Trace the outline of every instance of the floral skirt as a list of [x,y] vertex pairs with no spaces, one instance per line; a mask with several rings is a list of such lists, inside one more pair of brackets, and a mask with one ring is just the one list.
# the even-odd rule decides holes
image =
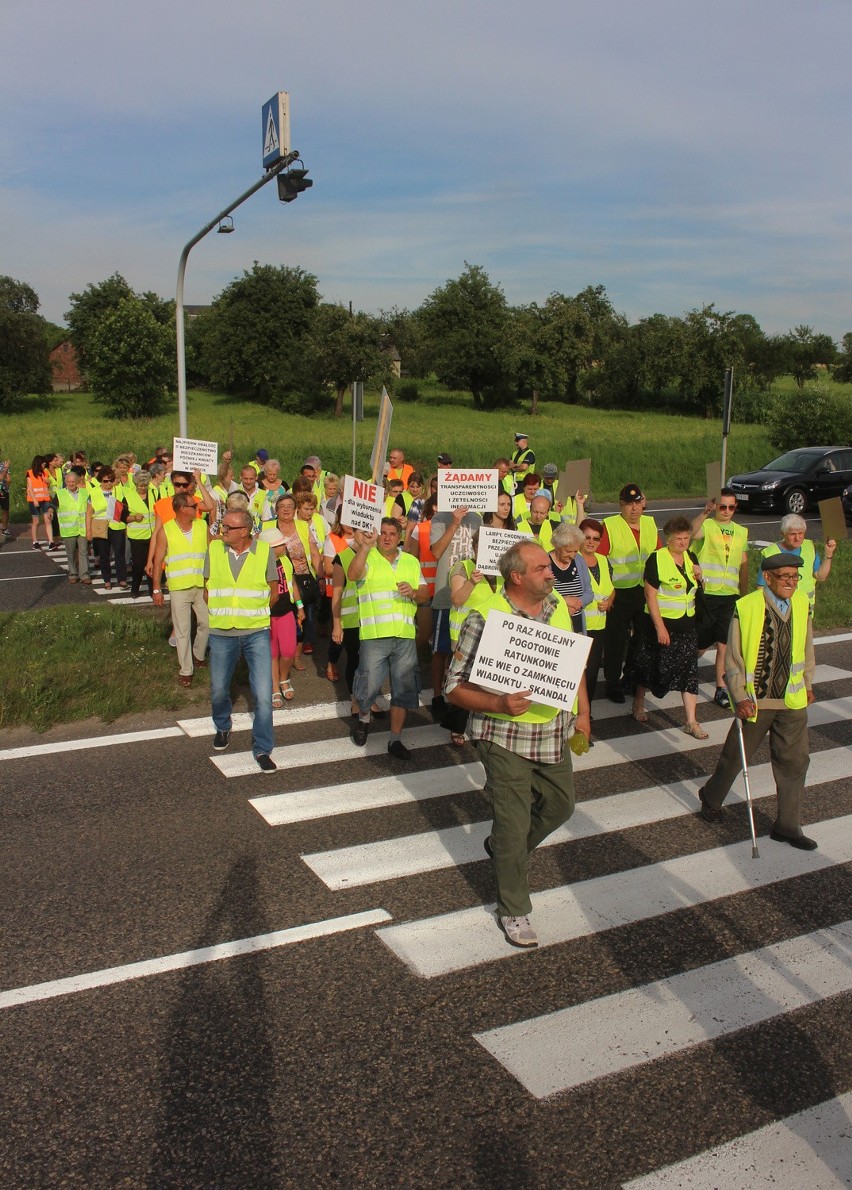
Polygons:
[[641,627],[632,663],[631,683],[649,689],[655,698],[661,698],[667,693],[674,691],[698,694],[697,638],[694,619],[665,622],[670,638],[670,644],[664,647],[658,643],[654,626],[647,616],[648,622]]

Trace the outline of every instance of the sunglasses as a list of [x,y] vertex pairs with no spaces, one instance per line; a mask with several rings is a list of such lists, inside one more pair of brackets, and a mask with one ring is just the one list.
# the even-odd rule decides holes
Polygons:
[[736,508],[736,502],[731,504],[719,504],[718,506],[719,510],[729,510],[734,511]]

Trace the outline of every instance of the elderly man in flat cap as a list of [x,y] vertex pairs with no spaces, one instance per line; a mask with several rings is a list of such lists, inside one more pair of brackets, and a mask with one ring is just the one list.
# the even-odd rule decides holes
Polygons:
[[[802,561],[800,556],[783,552],[762,559],[761,568],[766,584],[737,601],[729,632],[725,660],[725,679],[737,718],[742,721],[746,756],[749,761],[768,731],[772,766],[777,792],[777,815],[769,838],[803,850],[815,850],[818,843],[802,834],[801,805],[809,759],[807,707],[814,699],[812,688],[814,658],[808,597],[797,589]],[[701,818],[713,823],[721,817],[723,802],[741,768],[737,723],[733,722],[714,773],[699,792]]]

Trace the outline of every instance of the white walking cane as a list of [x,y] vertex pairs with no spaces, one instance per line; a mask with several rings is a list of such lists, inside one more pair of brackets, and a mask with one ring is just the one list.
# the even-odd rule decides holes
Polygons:
[[736,715],[736,722],[742,769],[745,787],[752,844],[752,858],[759,858],[759,853],[757,843],[749,778],[742,723],[740,718]]

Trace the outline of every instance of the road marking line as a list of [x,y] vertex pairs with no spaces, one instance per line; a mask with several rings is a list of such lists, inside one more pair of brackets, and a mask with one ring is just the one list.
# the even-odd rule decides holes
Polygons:
[[80,739],[0,750],[0,760],[14,760],[50,754],[136,743],[153,740],[178,737],[183,734],[178,727],[174,727]]
[[[302,861],[333,891],[450,868],[483,859],[483,843],[490,829],[490,819],[473,823],[302,855]],[[707,778],[695,779],[579,802],[570,822],[547,837],[540,846],[545,847],[596,834],[626,829],[698,812],[697,790]],[[812,758],[807,781],[808,787],[852,776],[852,749],[835,748],[816,753]],[[750,767],[753,796],[774,796],[775,787],[770,764]],[[432,770],[434,780],[440,781],[445,770]]]
[[779,1187],[796,1185],[814,1190],[848,1187],[850,1183],[850,1137],[852,1133],[852,1092],[848,1092],[810,1108],[772,1123],[693,1157],[624,1183],[621,1190],[676,1190],[687,1186],[692,1190],[741,1190],[746,1176],[750,1190],[775,1190]]
[[47,574],[20,576],[1,578],[0,582],[21,581],[25,581],[34,582],[40,579],[63,578],[67,576],[60,574],[49,573]]
[[543,1098],[696,1046],[852,989],[852,920],[797,937],[665,979],[519,1023],[474,1035],[476,1040],[536,1098]]
[[376,909],[211,946],[70,977],[0,992],[0,1009],[79,992],[262,951],[377,924],[393,918],[386,910]]
[[[338,719],[351,723],[351,698],[344,701],[293,706],[272,713],[275,725],[290,723],[304,723]],[[211,716],[180,720],[177,725],[188,735],[194,737],[215,734],[216,729]],[[232,716],[232,731],[243,731],[251,729],[252,717],[249,713],[239,713]],[[432,693],[430,689],[420,691],[421,706],[428,708]],[[372,727],[375,731],[381,721],[373,721]],[[294,680],[298,682],[298,676]]]
[[[531,894],[535,927],[542,948],[777,883],[852,860],[852,815],[808,826],[808,834],[819,842],[819,852],[804,852],[764,838],[761,860],[752,860],[749,840]],[[432,978],[491,961],[511,959],[529,953],[508,945],[495,921],[495,906],[491,904],[403,923],[377,931],[380,938],[412,972],[424,978]]]

